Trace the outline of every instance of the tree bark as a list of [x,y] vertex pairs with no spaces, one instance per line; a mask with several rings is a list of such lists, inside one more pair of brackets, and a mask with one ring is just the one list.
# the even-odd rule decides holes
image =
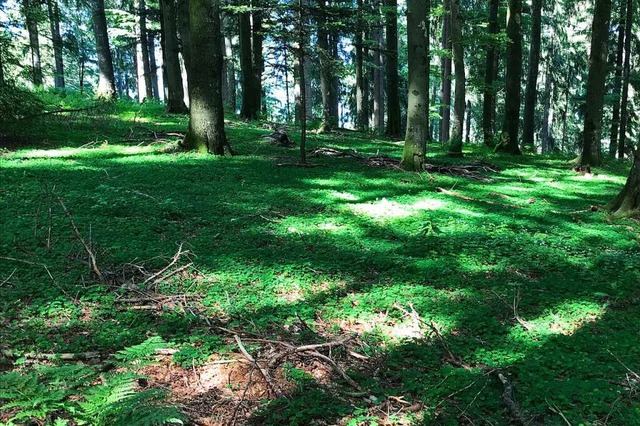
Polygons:
[[460,13],[460,0],[447,0],[451,14],[451,43],[453,51],[453,57],[455,68],[455,100],[452,133],[449,142],[449,150],[448,155],[454,157],[462,157],[463,132],[466,102],[466,82],[462,36],[462,17]]
[[154,98],[154,95],[152,85],[152,81],[151,68],[149,60],[149,48],[146,24],[146,4],[145,0],[137,0],[136,10],[139,19],[138,38],[138,43],[140,44],[141,52],[141,57],[143,77],[145,89],[145,98],[149,100]]
[[386,84],[387,100],[387,121],[385,133],[389,138],[399,138],[401,134],[401,124],[398,69],[398,35],[397,12],[397,0],[386,0],[386,18],[385,22],[386,30],[386,41],[387,53],[386,72],[387,80]]
[[605,206],[605,209],[612,212],[613,217],[640,217],[640,150],[637,150],[634,156],[634,161],[628,178],[624,187],[614,200]]
[[617,29],[618,33],[616,53],[615,71],[613,92],[614,100],[610,133],[609,155],[614,158],[617,152],[620,120],[621,91],[622,85],[623,59],[625,39],[626,17],[626,1],[620,1],[620,6]]
[[[483,140],[485,145],[490,146],[494,146],[494,122],[493,120],[495,108],[495,90],[493,86],[496,78],[497,71],[497,67],[494,65],[498,56],[496,50],[496,41],[492,39],[487,48],[485,67],[484,85],[483,92]],[[493,37],[499,32],[498,20],[499,0],[489,0],[489,19],[488,34]]]
[[428,16],[430,8],[429,0],[407,0],[407,43],[409,60],[408,65],[408,93],[407,124],[403,154],[401,165],[405,170],[421,171],[425,168],[426,141],[428,134],[429,93],[429,23]]
[[441,71],[441,91],[440,95],[441,105],[440,114],[441,118],[440,123],[440,143],[448,143],[450,138],[450,131],[451,125],[450,121],[451,113],[451,75],[452,67],[451,52],[452,48],[451,41],[451,19],[450,0],[444,0],[444,13],[442,17],[442,42]]
[[317,32],[317,46],[320,75],[320,85],[322,100],[322,120],[319,131],[322,133],[330,131],[333,127],[337,126],[337,120],[331,116],[331,93],[333,89],[333,70],[334,66],[329,49],[329,33],[327,29],[328,24],[325,0],[318,0],[318,5],[320,12],[316,18]]
[[111,99],[116,99],[116,94],[112,55],[110,49],[105,12],[104,5],[104,0],[92,0],[91,5],[92,21],[94,34],[96,42],[96,51],[98,60],[99,76],[99,81],[96,96]]
[[540,52],[541,44],[542,14],[542,0],[532,0],[532,16],[531,45],[529,55],[529,67],[525,92],[523,120],[523,146],[531,151],[534,151],[535,115],[535,110],[537,103],[537,83],[539,71]]
[[521,154],[518,142],[519,119],[521,92],[520,82],[522,73],[522,0],[508,0],[507,28],[507,35],[510,43],[507,49],[506,85],[505,102],[505,114],[500,143],[499,143],[495,150],[516,155]]
[[236,95],[237,97],[236,86],[236,71],[234,57],[232,38],[230,35],[224,35],[224,48],[225,56],[224,61],[225,75],[224,79],[226,92],[222,95],[225,102],[225,106],[234,113],[236,112],[237,104]]
[[149,53],[149,63],[151,80],[153,97],[155,99],[160,99],[160,96],[158,80],[158,75],[157,70],[158,70],[155,51],[155,37],[153,33],[147,30],[148,47]]
[[177,11],[178,29],[180,40],[180,46],[186,72],[187,76],[187,87],[189,83],[189,71],[191,68],[190,61],[191,63],[191,48],[190,50],[191,42],[190,17],[190,0],[177,0]]
[[43,86],[43,78],[41,62],[41,55],[39,41],[38,21],[37,18],[38,14],[39,2],[31,0],[23,0],[22,8],[26,23],[29,39],[29,45],[31,53],[32,81],[35,86]]
[[552,97],[553,99],[553,77],[551,68],[553,52],[553,46],[550,51],[550,57],[548,60],[545,78],[544,105],[543,114],[543,119],[541,137],[541,153],[549,153],[553,148],[552,137],[551,133],[553,116]]
[[184,95],[182,75],[179,59],[179,44],[177,36],[177,24],[176,5],[175,0],[161,0],[164,36],[164,50],[167,90],[168,94],[166,104],[166,108],[168,113],[187,114],[188,110],[184,102]]
[[4,87],[6,82],[5,79],[4,73],[3,58],[2,49],[0,49],[0,87]]
[[210,153],[218,155],[225,155],[225,146],[229,147],[225,131],[221,86],[222,72],[222,53],[220,11],[219,0],[190,0],[190,25],[191,45],[184,48],[191,48],[191,58],[189,74],[190,119],[188,131],[182,143],[184,149]]
[[[383,64],[381,52],[383,44],[383,35],[381,29],[382,22],[376,21],[375,20],[372,32],[372,38],[377,48],[372,51],[373,57],[373,128],[379,133],[383,133],[384,129],[384,94],[383,83],[384,79],[383,70]],[[379,3],[376,3],[375,10],[376,16],[379,16]]]
[[591,49],[589,63],[583,137],[582,151],[578,161],[579,166],[597,166],[601,164],[601,145],[600,136],[605,89],[605,84],[607,65],[608,43],[608,34],[611,11],[611,0],[596,0],[591,33]]
[[363,14],[363,0],[357,0],[357,20],[355,32],[355,65],[356,87],[356,115],[355,126],[358,131],[365,131],[365,119],[367,112],[365,94],[365,81],[364,58],[364,44],[363,33],[364,29]]
[[54,57],[54,84],[56,88],[61,89],[65,87],[63,52],[63,41],[60,32],[60,14],[57,0],[48,0],[47,5],[51,32]]
[[633,0],[627,0],[626,5],[626,20],[625,39],[624,46],[625,52],[623,73],[622,96],[620,110],[620,130],[618,147],[618,158],[624,158],[626,141],[626,131],[629,119],[628,108],[630,69],[631,43],[633,20]]
[[255,0],[251,5],[256,9],[251,12],[246,12],[240,13],[239,18],[240,63],[242,79],[242,97],[241,116],[246,119],[253,120],[257,119],[261,110],[262,74],[263,69],[262,48],[262,13],[256,5]]

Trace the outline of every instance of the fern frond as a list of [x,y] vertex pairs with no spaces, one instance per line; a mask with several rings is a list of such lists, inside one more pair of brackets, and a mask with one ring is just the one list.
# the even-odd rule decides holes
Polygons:
[[114,357],[118,362],[120,367],[134,367],[139,368],[153,363],[155,357],[156,349],[166,348],[168,344],[159,336],[154,336],[137,345],[131,346],[117,352]]

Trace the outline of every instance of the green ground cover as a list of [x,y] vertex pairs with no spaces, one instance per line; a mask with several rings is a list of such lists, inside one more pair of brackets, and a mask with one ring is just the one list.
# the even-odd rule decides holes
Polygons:
[[[121,104],[108,110],[42,118],[30,126],[26,136],[33,144],[3,151],[0,160],[0,312],[1,349],[17,353],[77,353],[91,351],[112,354],[159,336],[165,344],[178,349],[172,363],[190,368],[206,363],[210,356],[238,352],[237,344],[212,324],[251,335],[304,343],[357,332],[357,353],[369,357],[365,367],[346,370],[364,390],[358,396],[337,374],[329,387],[293,365],[285,368],[288,380],[297,383],[287,398],[265,399],[247,421],[262,424],[507,424],[515,420],[502,401],[501,372],[515,387],[515,396],[525,418],[540,424],[640,424],[640,398],[637,393],[640,369],[640,226],[635,221],[609,221],[606,214],[591,208],[607,203],[623,186],[629,164],[611,164],[591,178],[572,173],[565,158],[546,156],[503,157],[469,146],[461,165],[478,159],[501,167],[487,182],[438,173],[418,175],[391,168],[376,168],[350,158],[312,158],[322,168],[278,167],[297,158],[297,149],[277,147],[261,136],[271,133],[267,127],[230,120],[227,129],[236,157],[215,157],[176,152],[172,148],[187,125],[187,117],[165,115],[160,105]],[[402,146],[374,136],[349,132],[310,136],[308,146],[353,150],[362,155],[399,155]],[[117,300],[149,291],[195,297],[198,309],[178,305],[158,311],[123,307]],[[27,357],[5,357],[0,378],[0,399],[9,402],[7,386],[31,370]],[[140,270],[161,272],[181,246],[187,252],[173,267],[189,266],[168,279],[147,281]],[[58,199],[62,200],[105,277],[102,283],[92,274],[85,251]],[[73,415],[49,415],[69,403],[67,394],[43,416],[52,424],[75,424]],[[418,409],[382,413],[379,407],[393,396]],[[428,163],[451,164],[438,144],[429,147]],[[45,373],[36,374],[42,386],[53,386]],[[5,407],[5,422],[19,410]]]

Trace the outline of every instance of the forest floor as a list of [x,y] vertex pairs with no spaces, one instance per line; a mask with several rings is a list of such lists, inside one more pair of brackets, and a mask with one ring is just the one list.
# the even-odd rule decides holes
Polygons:
[[[237,156],[216,157],[175,151],[189,118],[165,115],[160,105],[119,104],[112,110],[48,115],[25,125],[19,144],[6,140],[0,155],[0,372],[0,424],[21,424],[28,417],[36,424],[90,424],[143,424],[127,418],[126,403],[138,393],[151,408],[173,403],[190,425],[354,425],[461,424],[639,425],[640,417],[640,223],[629,220],[612,221],[598,208],[613,198],[624,185],[629,163],[611,163],[589,176],[573,173],[567,158],[552,156],[500,157],[476,145],[465,147],[465,159],[449,160],[440,144],[429,145],[430,173],[408,173],[397,168],[391,159],[399,157],[402,145],[370,135],[347,131],[308,136],[309,160],[320,167],[296,167],[298,147],[279,147],[263,136],[271,134],[270,126],[231,120],[226,129]],[[137,374],[117,393],[117,378],[128,372]],[[288,129],[293,142],[300,140],[296,129]],[[108,390],[113,399],[95,397]]]

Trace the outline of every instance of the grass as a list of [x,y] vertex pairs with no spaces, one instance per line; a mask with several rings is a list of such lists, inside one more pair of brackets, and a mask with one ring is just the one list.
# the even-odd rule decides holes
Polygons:
[[[493,372],[499,370],[515,385],[515,397],[528,418],[543,424],[640,424],[638,323],[640,319],[640,225],[632,221],[610,222],[605,214],[591,209],[612,199],[623,186],[629,165],[611,163],[592,179],[572,173],[564,158],[549,156],[503,157],[469,146],[463,163],[477,158],[501,166],[489,183],[440,174],[422,175],[391,169],[373,168],[349,158],[312,158],[324,168],[277,167],[296,158],[298,150],[275,147],[261,136],[270,132],[260,125],[231,121],[227,128],[232,147],[242,155],[222,158],[173,152],[167,148],[178,139],[165,133],[185,131],[187,118],[165,115],[160,104],[121,104],[109,110],[62,119],[52,116],[27,128],[33,144],[0,155],[0,280],[2,287],[0,330],[3,349],[37,353],[117,352],[156,335],[183,351],[173,361],[188,368],[239,350],[228,336],[218,336],[200,314],[175,307],[158,311],[124,309],[113,300],[137,293],[115,278],[107,286],[91,276],[85,252],[55,197],[62,199],[85,241],[90,241],[102,271],[124,271],[131,263],[155,271],[167,265],[182,243],[196,271],[157,283],[159,293],[197,295],[206,316],[217,324],[261,336],[305,342],[301,321],[317,333],[358,333],[360,352],[374,360],[372,368],[349,371],[366,392],[360,397],[344,397],[344,382],[322,387],[311,376],[288,365],[288,379],[298,383],[287,399],[264,400],[249,421],[260,424],[351,424],[507,424],[511,419],[501,399],[502,385]],[[355,150],[363,155],[399,155],[400,145],[368,135],[348,133],[310,136],[309,145]],[[429,146],[429,163],[449,163],[442,147]],[[471,369],[460,368],[447,361],[443,343]],[[394,413],[382,413],[392,396],[408,402]],[[418,312],[422,326],[404,315],[398,306]],[[443,342],[424,324],[434,322]],[[24,368],[4,363],[3,370]]]

